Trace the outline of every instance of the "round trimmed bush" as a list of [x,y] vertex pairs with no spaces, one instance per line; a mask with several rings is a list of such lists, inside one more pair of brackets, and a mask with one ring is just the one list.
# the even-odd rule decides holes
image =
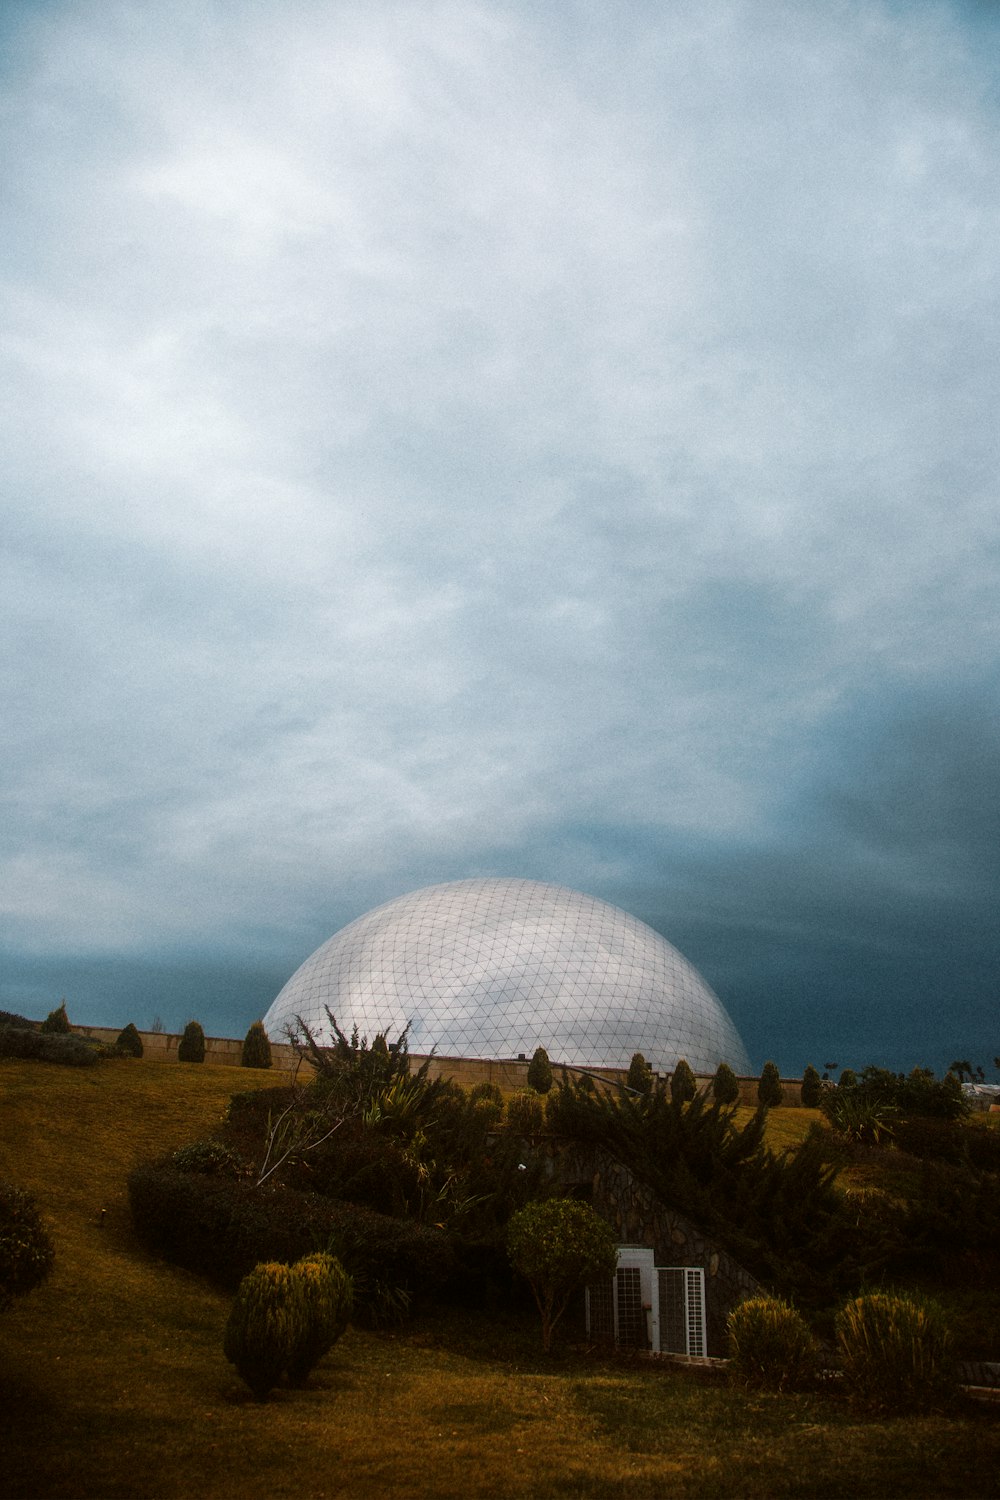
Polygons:
[[920,1410],[946,1400],[953,1387],[954,1374],[951,1356],[951,1337],[942,1308],[930,1299],[887,1292],[862,1295],[848,1302],[837,1315],[835,1327],[845,1382],[855,1402],[868,1410],[888,1412]]
[[15,1298],[33,1290],[49,1275],[54,1258],[54,1250],[50,1239],[42,1224],[36,1204],[30,1194],[8,1183],[0,1182],[0,1310],[5,1310]]
[[306,1331],[306,1303],[299,1293],[298,1280],[288,1265],[271,1262],[258,1265],[241,1282],[231,1308],[224,1335],[224,1352],[258,1401],[263,1401],[288,1369],[295,1352],[304,1342]]
[[353,1305],[353,1282],[337,1258],[325,1252],[319,1252],[299,1260],[292,1268],[303,1312],[298,1338],[289,1360],[288,1377],[292,1384],[302,1384],[313,1368],[329,1351],[346,1330]]
[[540,1134],[544,1123],[544,1107],[537,1093],[530,1090],[518,1090],[509,1097],[506,1104],[506,1121],[508,1129],[515,1135],[527,1138]]
[[731,1373],[745,1385],[770,1390],[794,1389],[807,1383],[817,1370],[818,1347],[805,1321],[795,1308],[780,1298],[762,1295],[745,1300],[731,1311],[727,1321],[727,1334]]
[[143,1044],[135,1024],[130,1021],[120,1032],[115,1044],[118,1051],[123,1055],[139,1058],[143,1056]]

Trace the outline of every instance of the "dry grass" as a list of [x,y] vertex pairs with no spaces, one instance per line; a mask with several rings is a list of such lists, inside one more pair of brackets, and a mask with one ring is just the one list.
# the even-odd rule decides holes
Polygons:
[[540,1357],[534,1325],[442,1314],[396,1336],[349,1331],[303,1392],[279,1391],[265,1407],[252,1402],[220,1352],[227,1301],[200,1280],[148,1258],[131,1241],[123,1182],[130,1163],[201,1135],[219,1118],[232,1089],[267,1085],[266,1074],[141,1061],[107,1065],[86,1072],[24,1062],[0,1064],[0,1172],[34,1192],[50,1222],[58,1256],[52,1279],[0,1320],[0,1494],[17,1497],[231,1497],[247,1500],[336,1496],[540,1497],[783,1496],[985,1496],[999,1494],[1000,1423],[989,1408],[908,1421],[859,1423],[829,1396],[760,1397],[645,1365],[607,1364],[567,1350],[553,1360]]

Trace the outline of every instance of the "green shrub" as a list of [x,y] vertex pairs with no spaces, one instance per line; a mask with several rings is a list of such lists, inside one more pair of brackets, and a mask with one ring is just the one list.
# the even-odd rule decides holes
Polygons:
[[52,1243],[41,1221],[35,1201],[28,1193],[5,1182],[0,1182],[0,1311],[5,1310],[16,1297],[24,1295],[38,1286],[49,1275],[54,1257]]
[[258,1401],[263,1401],[287,1370],[296,1350],[303,1345],[306,1335],[306,1305],[299,1293],[299,1283],[289,1266],[281,1263],[258,1264],[241,1282],[231,1308],[224,1335],[224,1352]]
[[757,1095],[759,1104],[766,1108],[781,1106],[783,1100],[783,1091],[777,1066],[769,1060],[764,1066],[758,1085]]
[[835,1327],[845,1382],[854,1401],[867,1410],[887,1412],[918,1410],[944,1401],[953,1388],[954,1374],[950,1353],[950,1336],[942,1309],[930,1300],[886,1292],[863,1295],[848,1302],[836,1316]]
[[261,1020],[256,1020],[251,1024],[243,1043],[241,1057],[241,1066],[249,1068],[268,1069],[272,1066],[271,1044]]
[[819,1107],[823,1092],[822,1078],[816,1068],[810,1064],[805,1068],[800,1089],[800,1099],[803,1106],[809,1108],[815,1108]]
[[291,1384],[302,1384],[318,1362],[327,1354],[346,1329],[353,1305],[353,1282],[337,1258],[323,1251],[298,1261],[292,1268],[297,1293],[303,1304],[304,1312],[298,1337],[289,1359],[287,1372]]
[[130,1021],[120,1032],[115,1044],[118,1051],[123,1055],[138,1058],[143,1056],[143,1044],[135,1024]]
[[79,1036],[8,1027],[0,1029],[0,1057],[31,1059],[65,1066],[86,1067],[98,1065],[101,1049]]
[[654,1080],[653,1070],[641,1052],[635,1052],[631,1058],[626,1079],[627,1087],[639,1094],[647,1094],[651,1092]]
[[846,1090],[856,1088],[858,1083],[857,1076],[854,1070],[848,1068],[842,1070],[837,1087]]
[[71,1032],[71,1025],[68,1018],[65,1000],[63,1000],[58,1007],[49,1013],[40,1028],[43,1033],[60,1034],[67,1034]]
[[235,1179],[247,1176],[249,1168],[237,1153],[223,1143],[212,1140],[199,1140],[179,1149],[170,1158],[172,1165],[177,1171],[225,1177]]
[[350,1204],[279,1186],[256,1187],[247,1179],[194,1171],[181,1172],[170,1162],[146,1163],[132,1170],[128,1179],[130,1209],[137,1236],[147,1249],[185,1268],[206,1275],[223,1287],[231,1288],[259,1262],[279,1261],[289,1264],[323,1249],[335,1253],[355,1282],[356,1308],[360,1321],[377,1321],[384,1298],[399,1289],[410,1299],[439,1292],[456,1273],[454,1243],[440,1228],[387,1216]]
[[511,1263],[529,1282],[542,1319],[543,1348],[549,1350],[554,1329],[574,1293],[590,1283],[613,1276],[617,1262],[616,1240],[610,1226],[588,1205],[570,1199],[554,1199],[529,1204],[512,1216],[508,1228],[507,1243]]
[[0,1011],[0,1028],[7,1027],[34,1030],[38,1029],[38,1024],[16,1013],[11,1013],[4,1011]]
[[194,1020],[190,1020],[186,1025],[178,1047],[178,1060],[182,1062],[195,1063],[204,1063],[206,1047],[204,1031],[200,1024]]
[[714,1099],[717,1103],[724,1106],[738,1103],[740,1096],[739,1084],[736,1076],[730,1065],[725,1062],[720,1062],[712,1081],[711,1091]]
[[527,1085],[537,1093],[544,1094],[551,1090],[553,1083],[553,1075],[548,1055],[544,1047],[539,1047],[534,1052],[527,1071]]
[[670,1091],[672,1099],[681,1102],[686,1102],[693,1099],[697,1091],[696,1081],[693,1073],[685,1058],[680,1058],[677,1063],[670,1079]]
[[983,1122],[963,1123],[942,1118],[916,1116],[896,1122],[893,1128],[894,1143],[902,1151],[924,1160],[936,1160],[958,1165],[965,1163],[981,1171],[1000,1173],[1000,1131]]
[[529,1090],[518,1090],[510,1096],[506,1104],[506,1125],[511,1132],[523,1138],[530,1138],[541,1133],[544,1121],[544,1107],[537,1094]]
[[727,1322],[727,1336],[732,1375],[746,1385],[771,1390],[796,1389],[807,1383],[817,1373],[818,1347],[804,1319],[790,1304],[779,1298],[762,1295],[745,1300],[730,1312]]
[[894,1106],[880,1099],[870,1097],[857,1088],[841,1088],[825,1090],[821,1098],[821,1107],[833,1130],[846,1139],[862,1144],[877,1145],[884,1139],[893,1135],[893,1124],[896,1113]]

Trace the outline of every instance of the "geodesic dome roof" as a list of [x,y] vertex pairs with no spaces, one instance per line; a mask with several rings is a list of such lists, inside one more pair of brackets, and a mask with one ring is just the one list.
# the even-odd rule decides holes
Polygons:
[[287,982],[263,1019],[272,1040],[281,1040],[300,1017],[319,1040],[333,1041],[326,1008],[348,1036],[354,1027],[370,1039],[382,1031],[394,1038],[409,1024],[409,1048],[415,1053],[479,1059],[510,1059],[543,1046],[554,1064],[624,1068],[638,1050],[657,1071],[670,1072],[682,1056],[696,1072],[711,1073],[724,1060],[738,1073],[749,1073],[749,1062],[740,1037],[720,1001],[685,958],[652,928],[617,907],[564,887],[517,879],[473,879],[427,887],[386,903],[349,924],[314,952]]

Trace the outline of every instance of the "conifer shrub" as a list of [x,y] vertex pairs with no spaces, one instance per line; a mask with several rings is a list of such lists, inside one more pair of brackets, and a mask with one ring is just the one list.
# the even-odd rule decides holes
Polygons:
[[35,1201],[30,1194],[6,1182],[0,1182],[0,1311],[6,1310],[15,1298],[24,1295],[37,1287],[49,1275],[54,1257],[52,1243],[42,1223]]
[[679,1102],[686,1102],[693,1099],[697,1091],[696,1081],[693,1073],[685,1058],[680,1058],[677,1063],[670,1079],[670,1091],[672,1099]]
[[40,1031],[47,1034],[67,1034],[71,1032],[71,1026],[67,1013],[65,1000],[63,1000],[57,1008],[51,1011],[41,1025]]
[[858,1081],[855,1071],[849,1068],[845,1068],[841,1072],[837,1087],[841,1089],[848,1090],[853,1089],[857,1087]]
[[805,1068],[800,1089],[800,1099],[803,1106],[809,1108],[815,1108],[819,1107],[823,1092],[822,1078],[816,1068],[810,1064]]
[[641,1052],[635,1052],[632,1057],[630,1062],[626,1080],[627,1086],[636,1093],[646,1095],[651,1092],[654,1080],[653,1070]]
[[761,1295],[746,1300],[731,1311],[727,1320],[727,1336],[731,1372],[736,1379],[747,1386],[771,1390],[796,1389],[805,1385],[815,1376],[818,1362],[818,1347],[805,1321],[795,1308],[781,1298]]
[[930,1299],[888,1292],[865,1294],[849,1301],[836,1316],[835,1329],[845,1383],[856,1405],[873,1412],[897,1412],[921,1410],[945,1402],[955,1386],[950,1334],[942,1308]]
[[534,1052],[527,1071],[527,1083],[529,1088],[540,1094],[546,1094],[551,1090],[553,1083],[553,1076],[549,1058],[546,1050],[542,1047],[538,1047]]
[[241,1066],[248,1068],[269,1069],[272,1065],[271,1043],[264,1028],[262,1020],[255,1020],[249,1028],[243,1043],[241,1057]]
[[783,1091],[777,1066],[769,1060],[764,1066],[758,1085],[758,1103],[766,1108],[781,1106],[783,1099]]
[[263,1401],[288,1370],[297,1349],[303,1346],[307,1338],[307,1302],[300,1293],[299,1280],[288,1265],[272,1262],[257,1265],[241,1282],[231,1308],[224,1335],[224,1354],[259,1401]]
[[287,1370],[289,1381],[295,1385],[302,1384],[316,1365],[329,1351],[346,1330],[353,1306],[353,1282],[338,1259],[329,1253],[319,1252],[297,1262],[292,1268],[298,1297],[302,1303],[304,1315],[300,1324],[299,1335],[290,1355]]
[[736,1075],[728,1063],[720,1062],[712,1081],[711,1091],[714,1100],[719,1104],[724,1106],[739,1103],[740,1093],[739,1085]]
[[544,1107],[537,1093],[530,1090],[518,1090],[507,1100],[505,1110],[507,1128],[513,1133],[523,1138],[530,1138],[541,1133],[544,1122]]
[[177,1057],[179,1062],[198,1063],[204,1063],[206,1048],[204,1030],[196,1020],[189,1020],[186,1025],[178,1047]]
[[130,1021],[120,1032],[115,1044],[117,1050],[122,1055],[138,1058],[143,1056],[143,1044],[135,1024]]

